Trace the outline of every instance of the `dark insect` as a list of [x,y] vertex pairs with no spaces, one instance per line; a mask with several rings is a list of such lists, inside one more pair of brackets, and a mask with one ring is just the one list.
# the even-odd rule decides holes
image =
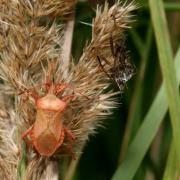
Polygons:
[[113,40],[111,35],[110,37],[110,45],[113,59],[113,63],[107,60],[107,58],[97,56],[98,61],[101,67],[107,76],[111,79],[115,80],[121,92],[122,91],[123,91],[127,81],[134,75],[135,71],[135,67],[134,65],[130,60],[129,56],[126,50],[125,41],[125,37],[121,38],[117,43],[113,43]]

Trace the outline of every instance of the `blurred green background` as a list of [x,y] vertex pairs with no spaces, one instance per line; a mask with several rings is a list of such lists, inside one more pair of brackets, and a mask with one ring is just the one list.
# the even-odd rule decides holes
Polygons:
[[[135,1],[140,7],[138,10],[134,12],[134,18],[136,21],[131,24],[132,28],[127,31],[127,48],[129,51],[130,56],[136,67],[136,75],[127,83],[127,87],[122,95],[122,96],[117,97],[121,105],[114,111],[112,116],[107,117],[107,120],[104,121],[104,128],[99,128],[97,134],[91,137],[85,148],[78,165],[73,180],[109,180],[115,172],[120,162],[126,161],[126,153],[129,145],[134,139],[146,116],[152,103],[157,99],[156,95],[162,83],[162,75],[158,57],[157,47],[151,19],[148,1],[144,0]],[[134,177],[124,178],[118,178],[121,180],[131,179],[136,180],[158,180],[162,179],[165,168],[171,140],[172,133],[170,120],[168,110],[165,116],[159,120],[159,124],[153,126],[153,122],[147,122],[147,127],[151,129],[156,126],[154,133],[151,138],[153,142],[146,141],[142,142],[136,141],[148,147],[148,151],[141,149],[145,153],[139,163],[133,166],[133,158],[128,158],[125,170],[125,174],[130,173]],[[76,13],[72,52],[76,62],[82,53],[85,43],[91,39],[91,27],[80,22],[92,24],[92,19],[95,15],[95,9],[97,4],[104,4],[104,1],[88,0],[90,1],[79,1],[76,7]],[[177,52],[180,40],[180,1],[169,1],[164,2],[164,7],[166,14],[166,19],[168,23],[168,26],[174,57]],[[147,130],[147,136],[151,136],[149,131]],[[113,1],[109,1],[110,5],[114,3]],[[117,86],[111,86],[117,90]],[[161,112],[161,104],[159,107]],[[156,111],[158,114],[158,107]],[[162,119],[165,120],[161,123]],[[130,151],[128,153],[132,154]]]

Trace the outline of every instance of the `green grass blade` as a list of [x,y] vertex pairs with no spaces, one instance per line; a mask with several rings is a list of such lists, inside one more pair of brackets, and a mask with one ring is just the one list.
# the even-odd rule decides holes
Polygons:
[[180,11],[180,3],[177,3],[173,2],[175,3],[167,2],[164,4],[164,8],[167,10],[172,11]]
[[[119,162],[121,162],[123,160],[127,150],[131,136],[134,122],[136,122],[136,124],[139,120],[139,116],[136,114],[141,114],[139,113],[138,113],[140,108],[141,108],[141,101],[140,101],[142,93],[142,88],[144,80],[144,76],[147,64],[148,64],[148,58],[150,51],[150,50],[152,43],[152,39],[153,33],[152,26],[149,22],[149,24],[146,36],[146,40],[145,45],[143,42],[142,46],[144,46],[143,51],[141,48],[141,51],[139,53],[141,57],[141,63],[137,77],[133,93],[130,106],[129,109],[127,121],[126,125],[123,139],[121,147],[121,149],[119,157]],[[137,38],[138,37],[140,35],[136,35]]]
[[[160,64],[164,82],[166,91],[167,99],[169,106],[170,117],[172,126],[174,144],[177,152],[180,152],[180,123],[179,119],[180,115],[180,104],[179,89],[176,77],[174,64],[173,63],[173,57],[168,30],[164,11],[163,4],[162,0],[149,0],[150,10],[153,24],[154,28],[157,45],[159,57]],[[180,164],[180,157],[178,154],[177,158],[178,160],[178,164]]]
[[[164,5],[165,10],[170,11],[180,11],[180,3],[172,2],[165,2]],[[147,4],[142,6],[142,7],[146,9],[148,9],[149,8]]]
[[[162,85],[155,98],[143,122],[134,139],[130,145],[127,152],[126,157],[122,164],[119,166],[111,180],[117,180],[121,179],[126,180],[131,180],[134,176],[149,147],[153,140],[166,113],[168,108],[165,91],[164,86],[165,85]],[[180,82],[180,47],[175,58],[175,64],[177,76],[179,81],[177,82]]]
[[19,164],[17,170],[17,180],[21,180],[25,179],[26,164],[26,145],[24,141],[22,144],[22,153],[21,158],[19,162]]
[[177,161],[175,149],[175,147],[173,143],[171,145],[170,153],[169,151],[168,159],[164,175],[163,180],[167,180],[178,179],[178,175],[177,170],[178,168],[176,160]]

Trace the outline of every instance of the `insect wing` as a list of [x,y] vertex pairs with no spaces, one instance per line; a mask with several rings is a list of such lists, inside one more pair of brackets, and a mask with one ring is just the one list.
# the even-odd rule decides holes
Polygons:
[[127,52],[126,49],[125,43],[126,39],[125,37],[122,37],[118,42],[114,43],[113,42],[112,36],[110,36],[110,45],[113,61],[104,57],[101,57],[97,56],[97,59],[101,68],[107,76],[111,79],[115,80],[121,92],[122,91],[123,91],[127,81],[131,79],[131,78],[135,73],[135,67],[133,63],[131,62]]
[[113,67],[114,74],[114,78],[119,87],[120,90],[123,90],[127,81],[134,75],[135,71],[135,67],[130,60],[130,59],[126,51],[125,43],[125,39],[121,39],[117,44],[116,42],[114,49],[115,47],[114,62],[114,69]]

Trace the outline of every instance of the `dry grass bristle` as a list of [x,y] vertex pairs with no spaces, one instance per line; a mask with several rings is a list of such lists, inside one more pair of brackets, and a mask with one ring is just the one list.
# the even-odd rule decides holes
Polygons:
[[52,17],[65,16],[67,17],[67,15],[69,16],[73,11],[73,9],[74,7],[77,2],[77,0],[39,0],[37,4],[38,8],[37,8],[38,10],[37,15],[40,16],[47,16],[47,15]]
[[27,174],[26,179],[29,180],[57,180],[58,178],[58,165],[56,161],[47,159],[39,158],[34,158],[30,163],[28,166],[26,176]]
[[27,18],[31,18],[35,21],[42,17],[48,17],[52,18],[61,17],[67,17],[67,15],[69,16],[73,11],[75,4],[76,6],[77,0],[37,0],[33,1],[29,0],[23,1],[25,0],[19,0],[13,1],[15,0],[1,0],[0,3],[0,9],[2,10],[11,12],[11,16],[8,17],[11,22],[13,22],[13,20],[18,20],[14,18],[18,18],[21,22],[23,18],[26,21]]
[[124,35],[124,33],[130,26],[129,24],[133,22],[134,21],[133,17],[134,16],[130,13],[138,8],[138,7],[133,1],[129,4],[118,1],[118,2],[113,5],[110,9],[108,3],[105,3],[104,7],[100,6],[97,7],[96,16],[93,21],[92,26],[92,38],[91,42],[87,48],[85,49],[84,54],[81,58],[86,59],[97,59],[97,56],[109,57],[113,55],[112,54],[110,44],[110,37],[112,37],[113,43],[117,43]]
[[[19,144],[16,143],[19,141],[19,140],[17,123],[14,109],[13,108],[10,104],[10,103],[7,97],[1,94],[0,99],[1,104],[0,113],[0,161],[0,179],[5,180],[15,180],[16,178],[18,164],[20,157],[20,149]],[[6,104],[4,103],[5,101],[6,103]]]

